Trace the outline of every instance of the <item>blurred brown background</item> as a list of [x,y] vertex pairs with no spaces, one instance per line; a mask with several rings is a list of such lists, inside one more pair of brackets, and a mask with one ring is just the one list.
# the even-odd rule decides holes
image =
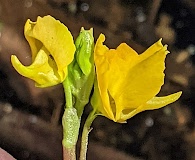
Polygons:
[[[193,160],[195,156],[195,130],[194,125],[195,111],[194,107],[195,103],[195,69],[194,65],[195,57],[195,2],[192,0],[100,0],[93,1],[87,0],[0,0],[0,146],[19,160],[58,160],[62,159],[61,139],[62,139],[61,123],[61,118],[63,111],[64,101],[63,90],[61,85],[45,89],[35,88],[32,81],[21,76],[12,68],[9,57],[13,54],[17,55],[22,62],[28,66],[31,62],[31,56],[28,44],[23,35],[23,28],[26,21],[29,17],[32,21],[36,21],[37,16],[51,15],[65,24],[76,38],[82,26],[88,29],[94,27],[94,35],[96,39],[100,33],[104,33],[107,38],[105,43],[111,48],[115,48],[122,42],[126,42],[140,54],[148,47],[161,37],[163,38],[163,43],[168,45],[171,52],[167,57],[166,62],[166,79],[160,95],[166,95],[180,90],[184,91],[180,101],[158,110],[144,112],[130,119],[127,124],[117,124],[102,117],[98,117],[93,124],[93,129],[90,135],[88,158],[90,160],[112,160],[117,159],[124,160],[128,159],[169,160]],[[85,117],[90,106],[87,106]]]

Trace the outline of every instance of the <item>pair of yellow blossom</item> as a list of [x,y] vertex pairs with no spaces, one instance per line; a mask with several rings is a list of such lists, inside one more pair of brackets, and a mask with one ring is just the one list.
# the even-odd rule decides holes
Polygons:
[[[177,100],[181,95],[181,91],[164,97],[155,97],[159,92],[164,81],[165,58],[168,53],[167,46],[163,46],[160,40],[154,44],[139,56],[131,47],[124,43],[120,44],[116,49],[110,49],[102,43],[105,41],[105,37],[102,33],[96,42],[94,50],[94,59],[96,70],[96,76],[94,84],[94,92],[91,101],[92,105],[96,112],[116,122],[122,123],[136,114],[145,110],[151,110],[160,108]],[[16,56],[12,55],[11,60],[14,67],[20,74],[35,81],[36,86],[41,87],[46,87],[55,85],[63,82],[67,76],[67,66],[73,61],[75,50],[76,50],[72,35],[64,25],[50,16],[46,16],[42,18],[39,16],[36,22],[27,21],[25,25],[24,32],[26,38],[30,46],[32,54],[32,64],[29,66],[23,66],[17,58]]]

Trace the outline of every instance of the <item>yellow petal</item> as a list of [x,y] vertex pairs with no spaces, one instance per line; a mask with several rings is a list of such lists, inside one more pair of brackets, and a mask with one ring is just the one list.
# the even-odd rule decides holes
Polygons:
[[161,108],[169,104],[174,102],[179,99],[180,95],[181,97],[182,92],[181,91],[167,96],[161,97],[154,97],[146,103],[146,104],[139,107],[131,111],[127,109],[128,110],[123,110],[123,112],[121,114],[121,119],[118,121],[125,121],[130,118],[139,113],[146,110],[152,110]]
[[[107,72],[109,65],[107,60],[105,59],[104,54],[109,50],[103,43],[105,40],[105,36],[102,34],[101,34],[98,39],[95,46],[94,51],[94,59],[96,67],[97,78],[98,84],[97,82],[97,87],[93,88],[96,90],[94,90],[95,96],[92,97],[92,101],[96,101],[97,98],[101,97],[101,101],[102,105],[101,106],[97,106],[97,110],[104,114],[104,115],[109,117],[110,119],[114,119],[114,116],[112,110],[110,106],[109,96],[107,92],[108,85],[108,81],[107,80],[109,75],[103,73]],[[103,107],[103,108],[100,107],[104,106]]]
[[25,24],[24,29],[24,33],[25,37],[29,44],[31,49],[32,58],[32,62],[34,61],[36,56],[41,48],[43,47],[43,43],[37,39],[33,37],[31,32],[32,32],[34,27],[36,24],[36,22],[29,21],[31,20],[29,19],[28,19]]
[[129,70],[127,75],[126,77],[118,88],[118,93],[115,95],[113,97],[117,106],[118,111],[117,113],[123,109],[130,109],[135,108],[145,103],[159,93],[160,89],[164,82],[164,76],[165,62],[164,64],[165,58],[167,53],[166,46],[160,49],[160,51],[156,51],[154,50],[152,55],[148,57],[144,55],[143,54],[144,59],[142,59],[142,55],[140,55],[141,62],[137,63],[134,67]]
[[[112,97],[116,97],[114,96],[118,94],[118,91],[126,78],[129,71],[135,64],[138,60],[139,57],[137,53],[130,47],[127,44],[123,43],[119,45],[116,50],[112,49],[107,52],[105,56],[106,57],[109,64],[109,70],[107,70],[107,74],[109,74],[108,79],[109,84],[108,89]],[[98,66],[101,67],[103,66]]]
[[63,72],[67,65],[71,63],[74,57],[75,47],[74,43],[73,38],[67,27],[65,26],[59,21],[50,16],[49,16],[42,17],[38,17],[36,22],[32,22],[28,19],[25,25],[25,36],[29,43],[32,51],[32,59],[33,61],[42,45],[46,48],[53,57],[57,65],[58,70],[61,77],[61,78],[64,77]]
[[103,67],[99,68],[95,68],[98,69],[98,73],[102,74],[107,71],[108,67],[108,63],[104,61],[106,61],[106,60],[104,56],[109,49],[107,46],[103,45],[103,43],[105,40],[105,36],[102,34],[100,34],[100,35],[96,42],[94,49],[94,58],[95,64],[99,66],[103,65]]
[[138,108],[138,110],[143,110],[141,111],[148,110],[152,110],[161,108],[169,104],[174,102],[179,99],[182,93],[181,91],[167,96],[159,97],[153,97],[151,100],[147,101],[146,105],[144,105]]
[[[103,45],[103,43],[105,40],[105,35],[104,34],[100,34],[99,38],[97,40],[95,47],[95,56],[104,56],[105,52],[106,52],[110,49],[105,45]],[[98,60],[97,58],[96,60]]]
[[54,65],[56,64],[52,62],[53,60],[49,57],[47,49],[46,49],[43,47],[38,53],[33,63],[29,66],[23,66],[16,56],[14,55],[11,56],[11,61],[13,66],[17,71],[19,73],[24,76],[29,78],[35,81],[36,82],[36,86],[41,87],[46,87],[55,85],[61,82],[64,79],[60,79],[60,78],[57,71],[57,66]]
[[[162,44],[162,37],[161,39],[157,41],[157,42],[152,45],[145,51],[140,55],[142,58],[143,59],[145,59],[152,55],[156,52],[160,50],[164,47]],[[167,52],[168,54],[168,51]]]

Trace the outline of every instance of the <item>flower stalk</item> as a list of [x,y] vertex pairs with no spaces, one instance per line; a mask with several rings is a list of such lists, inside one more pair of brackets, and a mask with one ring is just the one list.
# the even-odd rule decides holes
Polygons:
[[86,160],[87,156],[88,142],[88,137],[91,130],[92,130],[91,125],[94,120],[97,116],[97,113],[96,115],[94,109],[88,116],[85,122],[83,129],[81,143],[80,156],[80,160]]
[[77,112],[75,108],[73,108],[72,97],[72,95],[69,81],[67,77],[63,83],[64,90],[65,94],[66,105],[65,106],[64,114],[62,118],[63,134],[63,138],[62,142],[63,148],[63,160],[76,160],[76,145],[78,138],[80,124],[80,120],[77,115]]
[[73,107],[72,100],[72,95],[71,90],[70,83],[67,77],[63,83],[62,82],[64,89],[66,103],[66,107],[64,108],[69,108]]

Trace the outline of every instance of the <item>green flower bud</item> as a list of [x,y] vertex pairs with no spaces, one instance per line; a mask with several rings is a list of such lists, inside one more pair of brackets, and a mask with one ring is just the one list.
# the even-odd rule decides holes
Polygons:
[[92,88],[94,81],[95,70],[94,65],[94,56],[93,58],[94,44],[93,31],[92,29],[88,30],[84,30],[82,27],[80,33],[75,42],[76,50],[74,59],[70,65],[68,67],[68,75],[67,79],[71,88],[71,90],[73,97],[73,105],[77,110],[77,111],[79,118],[82,114],[85,105],[89,102],[89,98]]
[[76,60],[79,66],[83,73],[83,74],[88,75],[90,74],[92,69],[94,65],[93,63],[94,59],[92,54],[93,52],[94,45],[93,32],[92,28],[89,30],[84,30],[83,26],[81,29],[81,31],[75,43],[76,47]]

